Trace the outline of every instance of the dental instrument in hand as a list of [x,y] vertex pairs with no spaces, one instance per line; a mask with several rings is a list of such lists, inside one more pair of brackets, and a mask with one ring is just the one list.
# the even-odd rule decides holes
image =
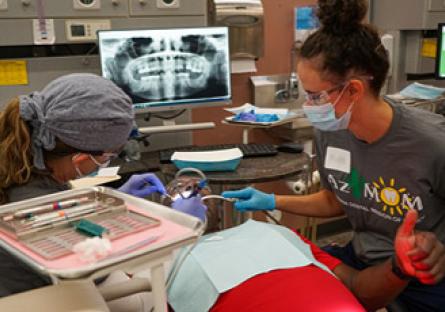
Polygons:
[[[218,199],[230,202],[235,202],[239,199],[235,198],[226,198],[220,195],[206,195],[206,196],[201,197],[202,201],[209,199]],[[266,216],[273,220],[276,224],[281,225],[283,225],[268,211],[262,211]]]
[[171,199],[169,200],[173,201],[176,199],[168,193],[164,193],[166,194],[161,195],[161,200],[164,200],[166,198]]
[[220,195],[210,194],[212,195],[208,195],[204,196],[201,198],[203,201],[209,199],[218,199],[230,202],[234,202],[238,200],[235,198],[226,198]]
[[206,186],[207,182],[207,180],[206,179],[202,179],[202,181],[201,179],[197,185],[196,184],[192,192],[188,197],[189,198],[197,196],[202,189]]

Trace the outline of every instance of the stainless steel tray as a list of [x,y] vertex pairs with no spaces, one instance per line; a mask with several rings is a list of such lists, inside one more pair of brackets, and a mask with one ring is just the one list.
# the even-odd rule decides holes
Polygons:
[[[0,214],[2,215],[14,212],[23,209],[47,203],[65,200],[69,198],[73,198],[92,195],[100,197],[113,197],[121,200],[126,205],[130,205],[147,212],[155,219],[159,216],[187,229],[187,234],[166,241],[162,241],[147,245],[148,246],[114,257],[110,257],[96,263],[90,264],[86,264],[81,267],[61,269],[54,269],[42,264],[36,259],[23,252],[4,240],[0,240],[0,245],[21,260],[29,265],[37,271],[44,274],[55,276],[59,278],[77,278],[89,276],[101,276],[113,270],[113,268],[124,265],[135,264],[162,256],[176,248],[182,246],[192,243],[202,234],[204,225],[199,219],[176,211],[167,207],[153,202],[128,195],[106,187],[94,187],[82,189],[65,191],[6,205],[0,206]],[[45,230],[38,235],[46,233]]]

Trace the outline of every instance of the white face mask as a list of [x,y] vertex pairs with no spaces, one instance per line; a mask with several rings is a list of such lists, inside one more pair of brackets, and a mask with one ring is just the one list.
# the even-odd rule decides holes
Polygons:
[[329,102],[325,104],[321,105],[303,105],[303,110],[308,118],[311,122],[314,127],[323,131],[335,131],[347,129],[349,125],[352,113],[353,102],[348,109],[341,117],[337,118],[335,114],[335,107],[342,96],[347,86],[345,86],[340,94],[334,103]]

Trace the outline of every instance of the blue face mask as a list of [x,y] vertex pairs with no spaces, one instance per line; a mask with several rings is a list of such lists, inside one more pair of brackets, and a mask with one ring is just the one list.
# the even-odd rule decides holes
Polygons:
[[335,112],[335,106],[343,94],[344,89],[334,103],[328,103],[321,105],[303,105],[303,110],[307,117],[315,128],[319,129],[323,131],[335,131],[347,129],[349,125],[351,117],[353,104],[351,104],[347,111],[339,118],[336,117]]
[[110,160],[109,160],[104,163],[98,164],[100,163],[95,162],[98,166],[98,168],[94,171],[86,175],[86,177],[94,177],[98,175],[100,169],[108,167],[110,163]]
[[349,125],[352,112],[352,105],[340,118],[336,118],[334,106],[330,103],[319,106],[313,106],[303,105],[304,112],[314,127],[323,131],[334,131],[347,129]]
[[92,172],[84,176],[89,177],[94,177],[98,175],[99,170],[96,170]]

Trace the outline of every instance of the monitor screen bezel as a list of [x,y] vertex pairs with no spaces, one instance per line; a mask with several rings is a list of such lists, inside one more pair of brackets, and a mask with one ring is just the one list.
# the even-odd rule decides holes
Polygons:
[[440,23],[438,24],[437,35],[436,58],[435,67],[435,79],[440,80],[445,80],[445,72],[443,77],[440,74],[440,70],[441,62],[445,62],[445,56],[443,59],[441,54],[442,48],[442,44],[444,44],[445,42],[443,42],[443,38],[442,38],[445,33],[445,23]]
[[233,96],[232,92],[231,77],[232,73],[231,64],[230,43],[229,36],[229,27],[225,26],[185,26],[183,27],[156,27],[144,28],[120,29],[98,30],[97,33],[97,42],[99,57],[101,76],[108,79],[104,74],[102,63],[102,57],[100,39],[101,32],[102,33],[134,31],[153,31],[172,30],[195,29],[225,29],[227,35],[228,79],[228,96],[211,98],[180,100],[175,103],[174,101],[166,102],[162,101],[158,102],[153,102],[153,105],[149,105],[142,107],[139,107],[139,103],[133,103],[134,111],[136,114],[141,113],[166,111],[187,109],[220,106],[231,105]]

